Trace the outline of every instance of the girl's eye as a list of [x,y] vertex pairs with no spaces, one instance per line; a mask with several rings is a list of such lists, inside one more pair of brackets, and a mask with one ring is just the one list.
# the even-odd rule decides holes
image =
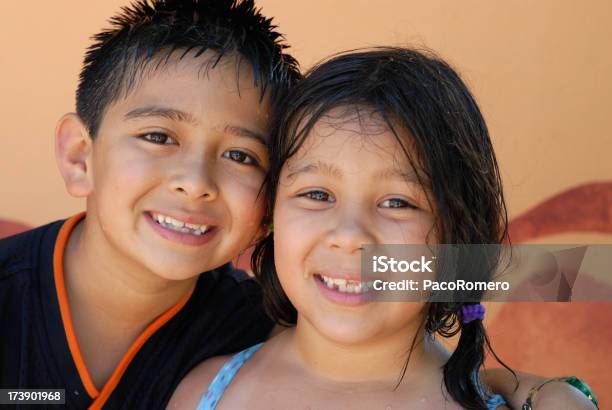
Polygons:
[[389,198],[391,199],[384,200],[380,205],[380,207],[385,208],[390,208],[394,209],[399,208],[407,208],[414,209],[418,208],[407,201],[399,198]]
[[316,201],[328,202],[333,203],[336,201],[334,197],[330,194],[326,192],[319,190],[315,190],[313,191],[309,191],[299,195],[301,197],[303,197]]
[[169,136],[163,133],[155,132],[151,132],[153,133],[148,133],[141,136],[141,138],[145,140],[154,144],[161,145],[178,145],[177,141]]
[[230,150],[223,153],[223,157],[242,164],[249,165],[256,165],[257,161],[250,155],[242,151],[238,150]]

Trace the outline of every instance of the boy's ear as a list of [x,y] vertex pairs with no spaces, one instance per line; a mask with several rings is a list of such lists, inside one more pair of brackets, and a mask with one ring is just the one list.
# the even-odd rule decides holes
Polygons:
[[263,222],[259,228],[250,246],[254,246],[255,245],[264,239],[268,236],[273,232],[273,227],[272,223]]
[[66,188],[69,194],[76,197],[86,197],[93,191],[93,179],[91,163],[92,149],[92,140],[86,127],[78,115],[74,113],[67,113],[60,119],[56,128],[55,137],[55,148],[56,160],[61,174],[64,180]]

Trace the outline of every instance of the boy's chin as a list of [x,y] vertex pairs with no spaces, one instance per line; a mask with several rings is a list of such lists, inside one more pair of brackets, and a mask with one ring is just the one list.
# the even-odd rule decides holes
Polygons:
[[198,263],[190,264],[183,260],[182,263],[172,263],[166,261],[155,263],[151,260],[147,262],[148,268],[155,276],[165,280],[176,281],[182,281],[197,278],[202,273],[211,270],[206,263],[202,263],[203,261],[198,261]]

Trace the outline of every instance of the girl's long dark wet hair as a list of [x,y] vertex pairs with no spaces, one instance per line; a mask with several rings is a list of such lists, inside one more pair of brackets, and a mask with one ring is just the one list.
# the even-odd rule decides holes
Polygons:
[[[426,192],[435,215],[434,228],[438,242],[444,244],[498,244],[507,239],[507,213],[503,195],[500,174],[485,121],[471,93],[455,71],[445,62],[430,52],[401,48],[376,48],[339,54],[313,67],[284,100],[275,120],[270,148],[271,170],[266,181],[268,215],[271,217],[282,167],[300,149],[316,122],[333,109],[368,110],[381,118],[394,135],[412,167],[421,171],[420,181]],[[456,319],[461,303],[429,302],[424,307],[423,329],[429,333],[449,337],[461,332],[457,347],[444,367],[444,382],[449,395],[462,406],[468,408],[487,408],[479,390],[477,373],[484,361],[485,346],[491,349],[485,330],[480,319],[463,325]],[[297,312],[282,289],[274,265],[274,238],[272,233],[258,245],[253,255],[254,270],[264,289],[264,301],[267,312],[278,324],[291,325],[296,324]],[[401,138],[399,130],[409,131],[411,141]],[[411,353],[419,333],[412,340]],[[401,376],[406,372],[407,360]]]

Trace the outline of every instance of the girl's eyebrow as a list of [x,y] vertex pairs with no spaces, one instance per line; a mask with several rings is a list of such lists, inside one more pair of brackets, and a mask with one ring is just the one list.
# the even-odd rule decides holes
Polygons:
[[305,164],[293,169],[287,176],[287,178],[291,178],[300,174],[307,173],[317,174],[321,174],[332,177],[337,178],[342,178],[343,174],[341,170],[331,163],[327,163],[319,160],[315,163],[309,163]]
[[[392,167],[381,171],[377,173],[371,178],[377,180],[381,179],[388,180],[400,180],[404,182],[412,183],[416,184],[420,184],[419,177],[417,177],[417,173],[411,168],[408,170],[401,170],[396,167]],[[423,177],[421,174],[420,176],[421,180]]]
[[[309,163],[300,166],[292,170],[287,176],[288,179],[304,173],[320,174],[335,178],[342,179],[344,174],[341,169],[337,168],[333,163],[327,163],[320,160],[316,162]],[[419,179],[413,169],[407,170],[401,170],[396,167],[391,167],[375,173],[371,178],[373,180],[398,180],[409,183],[420,184]]]

